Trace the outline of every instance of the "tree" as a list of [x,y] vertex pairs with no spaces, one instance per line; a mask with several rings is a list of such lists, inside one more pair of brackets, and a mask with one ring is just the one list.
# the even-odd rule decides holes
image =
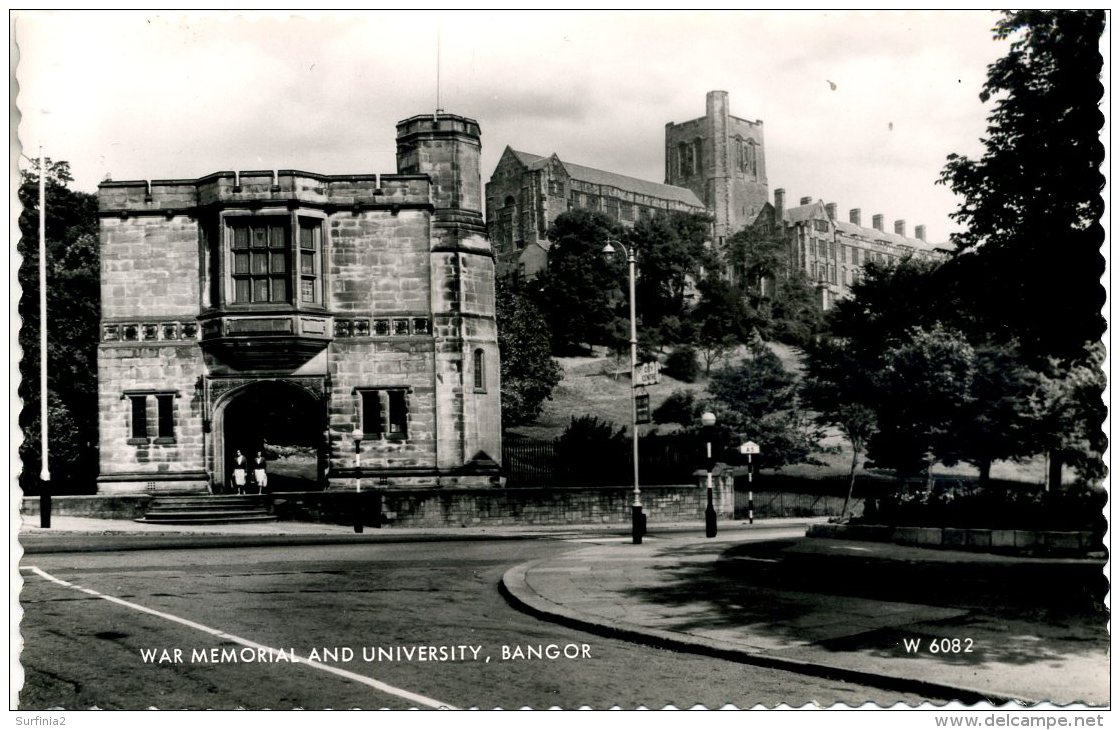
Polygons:
[[803,271],[790,265],[789,245],[775,221],[772,208],[767,208],[752,225],[729,237],[726,252],[727,267],[733,272],[733,285],[742,295],[750,308],[756,312],[756,326],[761,334],[768,339],[774,339],[801,347],[824,328],[819,296]]
[[854,488],[860,457],[865,452],[868,441],[875,432],[877,420],[875,409],[877,389],[874,370],[869,370],[852,352],[849,343],[838,339],[823,339],[806,349],[805,368],[806,374],[801,383],[801,395],[807,407],[815,411],[815,420],[820,425],[837,427],[848,441],[853,451],[849,477],[849,486],[841,516],[846,516]]
[[548,269],[536,278],[540,292],[536,297],[551,332],[553,349],[558,353],[582,350],[586,344],[613,343],[610,327],[620,300],[620,285],[626,278],[626,263],[619,253],[609,257],[602,251],[608,239],[619,237],[610,220],[604,214],[580,210],[561,213],[549,229],[548,237],[552,244],[548,253]]
[[[46,221],[48,336],[48,430],[52,491],[84,491],[93,487],[97,468],[97,350],[100,309],[100,274],[98,248],[97,200],[94,195],[70,190],[69,163],[46,159]],[[23,469],[20,475],[21,488],[27,493],[38,492],[41,461],[39,430],[40,378],[39,349],[39,160],[32,160],[32,167],[23,173],[18,193],[22,209],[19,219],[21,238],[16,248],[22,258],[18,276],[21,292],[18,306],[21,322],[19,341],[23,353],[20,363],[21,381],[18,390],[23,406],[19,419],[24,438],[19,450]]]
[[[1106,326],[1101,313],[1106,294],[1099,281],[1105,270],[1101,251],[1104,177],[1099,170],[1105,154],[1098,134],[1105,120],[1098,106],[1103,93],[1099,44],[1106,20],[1105,11],[1025,11],[1005,12],[994,29],[997,40],[1011,40],[1008,54],[990,65],[980,100],[994,102],[984,141],[985,151],[978,160],[951,154],[940,179],[964,201],[953,216],[965,229],[953,237],[959,253],[949,265],[959,286],[962,311],[974,312],[974,331],[997,343],[1015,342],[1026,363],[1038,371],[1063,378],[1092,365],[1091,348],[1100,341]],[[1057,418],[1050,424],[1087,429],[1077,433],[1049,433],[1046,441],[1087,444],[1101,440],[1101,421]],[[1060,476],[1062,459],[1073,458],[1088,466],[1087,473],[1100,473],[1103,467],[1085,464],[1092,454],[1076,455],[1061,448],[1050,453],[1052,475]],[[1074,409],[1086,414],[1097,413],[1102,391],[1093,386],[1076,392],[1085,401]]]
[[942,321],[945,311],[952,313],[956,310],[950,305],[941,281],[936,275],[939,263],[906,257],[894,266],[871,263],[864,266],[862,275],[851,288],[851,296],[838,301],[827,317],[829,331],[834,336],[845,340],[853,355],[859,358],[869,367],[878,367],[881,354],[892,346],[908,340],[914,327],[931,327]]
[[965,461],[979,468],[979,485],[987,486],[993,461],[1026,457],[1039,453],[1043,446],[1041,438],[1044,401],[1042,375],[1024,365],[1014,348],[981,344],[975,348],[975,369],[969,406],[962,410],[960,421],[953,430],[957,446],[955,450]]
[[757,321],[754,312],[748,308],[739,292],[716,274],[711,274],[699,284],[700,299],[691,314],[695,329],[695,343],[704,360],[706,375],[710,375],[713,364],[724,357],[738,345],[749,337]]
[[991,65],[980,98],[994,103],[980,160],[951,154],[940,179],[964,200],[953,216],[965,229],[952,237],[959,251],[974,254],[961,261],[993,275],[986,286],[974,292],[976,305],[986,321],[1018,341],[1025,354],[1040,357],[1076,358],[1084,352],[1085,343],[1098,341],[1106,328],[1101,312],[1106,297],[1099,281],[1105,269],[1100,247],[1104,232],[1098,221],[1103,212],[1101,164],[1105,153],[1098,134],[1105,119],[1097,106],[1103,93],[1099,44],[1105,21],[1105,11],[1007,11],[995,27],[995,38],[1012,41],[1007,55]]
[[951,465],[961,460],[961,447],[954,430],[972,404],[976,367],[974,350],[961,333],[937,325],[929,329],[912,328],[907,339],[884,353],[877,408],[878,431],[870,439],[869,452],[876,463],[893,468],[903,477],[924,470],[931,486],[933,464],[938,461]]
[[719,429],[732,432],[738,439],[749,439],[761,445],[760,466],[778,468],[788,464],[810,462],[823,434],[809,423],[798,399],[796,376],[785,369],[778,357],[768,348],[761,344],[750,347],[748,356],[737,365],[725,367],[713,372],[708,388]]
[[786,275],[777,277],[774,281],[774,295],[770,304],[767,337],[799,347],[805,347],[814,337],[825,329],[824,324],[825,318],[819,304],[819,297],[804,271],[796,270]]
[[501,364],[501,398],[503,427],[509,427],[533,422],[539,415],[544,401],[551,398],[552,389],[562,380],[562,370],[551,356],[551,346],[547,323],[537,307],[514,282],[508,279],[498,279],[496,292],[498,339]]
[[1052,490],[1062,486],[1062,468],[1066,463],[1075,468],[1083,482],[1098,482],[1103,480],[1107,472],[1102,456],[1108,445],[1108,439],[1100,426],[1107,416],[1107,408],[1101,395],[1108,383],[1103,367],[1107,354],[1104,344],[1098,342],[1086,347],[1086,351],[1077,364],[1070,366],[1055,359],[1051,360],[1049,368],[1041,374],[1043,428],[1041,428],[1043,443],[1049,454],[1049,471],[1047,483]]
[[658,347],[683,341],[687,336],[686,325],[689,289],[692,282],[698,280],[705,266],[711,267],[714,262],[705,241],[709,236],[710,216],[674,212],[640,220],[627,234],[628,246],[633,246],[637,255],[638,275],[636,283],[637,303],[644,338],[653,341]]
[[772,283],[788,273],[788,244],[770,220],[761,218],[756,223],[732,235],[727,241],[726,257],[728,266],[733,272],[736,285],[749,299],[757,307],[767,293],[763,289],[763,281]]

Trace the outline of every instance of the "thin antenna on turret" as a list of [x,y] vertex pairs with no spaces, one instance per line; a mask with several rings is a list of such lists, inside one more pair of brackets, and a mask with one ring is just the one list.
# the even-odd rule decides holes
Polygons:
[[436,65],[436,107],[435,118],[443,111],[440,104],[440,84],[441,50],[441,21],[437,21],[437,50]]

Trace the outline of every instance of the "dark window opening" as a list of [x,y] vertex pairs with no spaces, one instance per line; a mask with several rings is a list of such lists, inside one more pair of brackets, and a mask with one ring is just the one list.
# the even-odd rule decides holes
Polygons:
[[475,391],[485,392],[485,356],[484,351],[480,349],[475,349],[473,357],[473,383]]
[[361,428],[366,438],[406,439],[408,435],[407,416],[408,416],[407,391],[401,387],[391,389],[380,389],[360,390]]
[[160,394],[156,396],[158,408],[158,437],[162,439],[169,439],[174,438],[173,394]]
[[130,396],[131,406],[131,421],[130,438],[135,439],[142,439],[146,440],[148,438],[147,417],[147,398],[144,394],[137,396]]

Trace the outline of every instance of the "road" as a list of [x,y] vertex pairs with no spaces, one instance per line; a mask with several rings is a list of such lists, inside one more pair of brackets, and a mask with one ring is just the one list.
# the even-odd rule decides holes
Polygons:
[[31,555],[23,559],[22,665],[26,673],[19,709],[267,708],[280,709],[452,707],[678,707],[739,705],[921,702],[924,698],[609,639],[539,620],[509,607],[496,587],[507,567],[587,545],[560,539],[408,543]]

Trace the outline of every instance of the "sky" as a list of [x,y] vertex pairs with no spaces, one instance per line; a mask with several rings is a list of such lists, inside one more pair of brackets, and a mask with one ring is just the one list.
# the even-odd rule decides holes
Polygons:
[[1006,53],[1007,43],[991,39],[996,16],[991,12],[701,11],[417,11],[346,13],[23,11],[13,17],[19,142],[25,155],[69,160],[77,189],[93,192],[101,180],[193,178],[221,170],[296,169],[326,174],[395,173],[395,123],[438,108],[478,120],[482,129],[484,183],[507,147],[663,183],[665,124],[703,117],[708,90],[728,91],[732,115],[764,122],[768,184],[794,203],[803,196],[837,203],[843,219],[850,208],[861,208],[865,224],[875,214],[927,227],[927,239],[942,242],[958,227],[948,218],[958,201],[946,187],[935,184],[950,152],[978,156],[990,108],[978,100],[987,65]]

